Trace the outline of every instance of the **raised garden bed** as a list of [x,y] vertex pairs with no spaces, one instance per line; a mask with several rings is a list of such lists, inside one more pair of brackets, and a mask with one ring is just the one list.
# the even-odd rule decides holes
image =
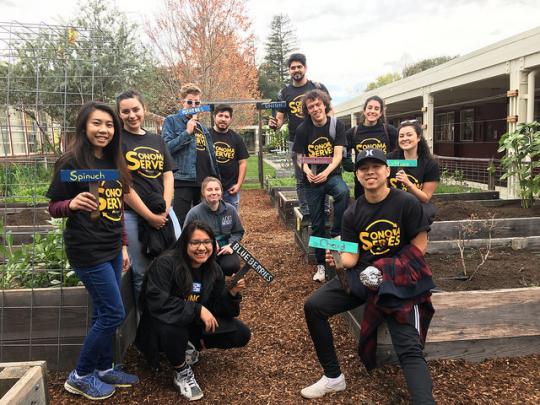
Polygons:
[[[48,367],[53,370],[70,370],[75,366],[81,346],[91,321],[92,310],[89,297],[85,288],[81,287],[45,288],[2,290],[0,294],[0,334],[1,340],[0,361],[5,362],[39,360],[47,360]],[[117,330],[115,344],[115,361],[120,361],[128,347],[134,339],[136,330],[136,309],[133,301],[131,272],[125,272],[122,278],[122,294],[127,316],[122,326]]]
[[47,369],[45,361],[37,361],[33,362],[0,363],[0,405],[19,404],[44,405],[49,404],[49,399],[47,385]]

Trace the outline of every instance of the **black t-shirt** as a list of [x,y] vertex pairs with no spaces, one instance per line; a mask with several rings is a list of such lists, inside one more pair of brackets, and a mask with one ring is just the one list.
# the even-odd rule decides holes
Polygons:
[[290,84],[282,89],[278,94],[278,101],[286,101],[287,105],[287,108],[278,110],[280,112],[285,114],[288,119],[289,141],[294,142],[297,127],[303,122],[304,118],[302,108],[303,104],[302,97],[308,92],[312,90],[318,89],[329,94],[328,90],[322,83],[315,83],[309,80],[308,80],[306,84],[300,87],[296,87]]
[[240,135],[230,129],[224,133],[216,131],[212,128],[210,131],[212,137],[217,160],[224,190],[228,189],[236,184],[238,180],[239,170],[238,162],[241,160],[247,159],[249,156],[246,146]]
[[416,235],[423,231],[428,231],[430,228],[420,203],[415,197],[400,190],[391,188],[387,197],[379,203],[371,204],[362,196],[346,209],[342,221],[342,240],[359,244],[359,266],[364,266],[380,258],[395,256],[404,245],[409,244]]
[[[401,169],[405,171],[411,182],[420,189],[422,189],[425,182],[440,182],[439,165],[434,159],[429,159],[419,158],[417,161],[418,167],[392,167],[389,179],[389,183],[391,187],[398,188],[407,191],[407,187],[402,183],[397,181],[396,176],[397,171]],[[388,155],[388,159],[404,159],[402,151],[394,151]]]
[[196,163],[197,179],[198,187],[206,177],[213,175],[209,152],[208,148],[204,134],[198,124],[194,131],[194,136],[196,137],[196,141],[197,159]]
[[[317,127],[312,123],[311,119],[305,120],[297,129],[295,141],[293,147],[294,153],[300,153],[307,157],[334,157],[334,146],[346,146],[345,127],[339,120],[336,123],[336,136],[333,140],[329,134],[330,120],[329,116],[326,123],[323,127]],[[341,173],[341,164],[332,171],[329,177]],[[328,164],[322,164],[317,167],[318,174],[327,168]],[[313,165],[309,167],[313,169]],[[304,175],[305,182],[307,180]]]
[[363,123],[346,131],[346,135],[348,148],[354,150],[356,155],[365,149],[380,149],[389,154],[395,148],[397,139],[397,129],[391,125],[387,125],[387,134],[383,124],[377,124],[373,126],[365,126]]
[[[68,217],[64,234],[64,241],[66,248],[66,254],[71,265],[78,267],[90,267],[111,260],[119,254],[122,246],[122,215],[123,193],[120,181],[101,181],[99,185],[99,205],[100,215],[96,220],[92,220],[88,211],[76,211],[73,216]],[[61,182],[59,173],[53,180],[45,196],[53,201],[60,201],[72,199],[78,194],[85,191],[89,191],[89,183]],[[94,158],[93,169],[115,169],[114,164]],[[69,170],[77,169],[70,164],[66,164],[62,169]]]
[[[167,147],[166,146],[163,139],[159,136],[148,132],[143,135],[139,135],[123,130],[122,135],[122,146],[125,159],[132,176],[132,187],[142,198],[150,194],[156,194],[163,195],[164,186],[163,183],[163,172],[172,171],[175,167],[174,162]],[[125,209],[130,209],[127,205]]]

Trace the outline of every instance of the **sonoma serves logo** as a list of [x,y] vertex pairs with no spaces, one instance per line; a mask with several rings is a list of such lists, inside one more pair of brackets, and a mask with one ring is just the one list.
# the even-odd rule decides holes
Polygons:
[[130,171],[137,171],[142,176],[148,178],[157,178],[162,174],[164,166],[164,158],[162,153],[158,150],[145,146],[141,146],[127,152],[126,155],[127,166]]
[[387,153],[387,149],[385,143],[376,138],[369,138],[365,139],[360,143],[356,145],[355,149],[358,153],[365,149],[378,149],[383,150],[384,153]]
[[226,163],[232,160],[234,160],[235,156],[235,149],[231,147],[231,146],[224,142],[219,141],[214,143],[214,147],[217,161],[219,163]]
[[393,247],[399,246],[400,242],[400,229],[397,224],[385,219],[381,219],[374,222],[367,226],[365,231],[360,232],[359,237],[362,244],[362,249],[369,252],[374,255],[381,255],[386,253]]
[[121,182],[117,181],[110,182],[101,182],[98,188],[99,194],[99,210],[102,216],[114,222],[117,222],[121,220],[122,212],[122,201],[123,195]]
[[312,143],[308,145],[307,150],[308,148],[308,157],[320,157],[333,156],[333,144],[329,141],[327,137],[320,137],[315,139]]

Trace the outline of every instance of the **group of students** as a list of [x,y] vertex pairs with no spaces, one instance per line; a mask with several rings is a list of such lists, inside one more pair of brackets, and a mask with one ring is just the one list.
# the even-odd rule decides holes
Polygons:
[[[112,340],[125,315],[120,289],[121,273],[132,266],[134,289],[140,315],[136,344],[152,367],[159,368],[159,353],[163,351],[174,369],[173,384],[187,400],[197,400],[204,395],[191,370],[202,348],[228,348],[245,346],[251,338],[250,328],[237,319],[244,281],[226,282],[241,266],[230,245],[245,234],[237,212],[239,184],[245,175],[245,166],[233,168],[238,180],[223,186],[219,178],[215,144],[209,131],[195,117],[176,114],[166,117],[160,137],[142,128],[145,112],[144,100],[138,92],[128,91],[117,97],[117,112],[101,102],[87,102],[79,111],[75,133],[66,153],[56,162],[53,180],[47,194],[51,216],[68,218],[64,234],[67,258],[91,296],[94,315],[77,364],[65,383],[65,390],[94,400],[113,396],[116,387],[136,385],[138,377],[113,364]],[[289,120],[292,108],[303,111],[303,120],[294,129],[291,141],[296,171],[308,204],[313,236],[325,237],[325,195],[333,196],[334,217],[330,236],[359,244],[358,254],[341,253],[351,288],[349,293],[335,277],[307,298],[304,308],[307,326],[324,373],[320,380],[300,391],[305,398],[316,398],[347,387],[335,355],[329,317],[367,302],[359,348],[360,357],[368,369],[375,366],[376,328],[384,320],[387,324],[414,403],[433,403],[431,378],[421,350],[433,311],[430,300],[431,274],[423,258],[433,211],[429,202],[439,180],[437,164],[431,157],[420,126],[415,122],[403,122],[397,130],[386,123],[383,100],[373,96],[365,102],[361,124],[347,131],[331,114],[330,98],[322,85],[309,81],[309,91],[300,94],[298,87],[288,108]],[[87,183],[62,183],[59,170],[113,169],[119,172],[119,180],[100,182],[98,200],[89,192]],[[295,54],[288,60],[293,84],[305,82],[305,55]],[[375,265],[382,274],[382,283],[377,287],[363,285],[358,274],[368,265]],[[200,89],[188,84],[181,93],[184,109],[200,105]],[[325,265],[335,265],[330,254],[318,249],[316,280],[325,281]],[[349,204],[349,191],[341,176],[341,170],[355,171],[355,203]],[[388,168],[389,159],[417,159],[417,168]],[[329,158],[329,163],[312,165],[301,160],[305,157]],[[278,114],[270,126],[279,127],[285,118]],[[92,220],[91,212],[99,210],[100,216]],[[355,163],[350,157],[354,149]]]
[[[178,163],[166,138],[144,130],[145,105],[142,95],[132,89],[117,96],[117,112],[106,104],[94,101],[84,104],[78,113],[75,133],[70,140],[67,151],[56,163],[52,182],[46,195],[50,199],[49,210],[52,217],[67,217],[64,235],[67,258],[91,297],[93,310],[91,324],[83,344],[76,367],[69,375],[64,385],[66,390],[93,400],[105,399],[113,395],[117,387],[128,387],[138,383],[138,377],[123,371],[121,365],[113,364],[113,341],[115,330],[123,322],[125,315],[120,286],[122,273],[132,267],[133,289],[140,319],[135,343],[153,367],[159,367],[159,353],[164,352],[174,369],[173,383],[183,396],[191,400],[201,398],[203,394],[195,379],[191,366],[198,360],[198,353],[201,348],[228,348],[245,346],[251,338],[250,328],[237,319],[241,298],[240,291],[246,287],[243,278],[233,285],[225,283],[225,278],[239,271],[240,261],[229,245],[242,238],[244,231],[235,206],[223,200],[224,190],[220,178],[208,176],[202,179],[186,177],[177,182],[177,173],[186,175],[191,169],[178,170]],[[61,170],[110,169],[118,171],[118,180],[99,182],[98,199],[89,191],[88,183],[61,182]],[[199,194],[194,205],[191,201],[186,213],[181,201],[178,205],[183,217],[180,223],[172,206],[176,191],[185,200],[185,188],[193,197],[195,188]],[[198,140],[195,135],[185,139],[182,149],[196,148]],[[236,182],[227,190],[238,201]],[[192,133],[204,127],[196,121]],[[207,165],[213,168],[211,174],[218,176],[217,166]],[[99,211],[96,219],[90,214]],[[213,147],[208,142],[206,151]],[[213,158],[209,153],[207,162]]]

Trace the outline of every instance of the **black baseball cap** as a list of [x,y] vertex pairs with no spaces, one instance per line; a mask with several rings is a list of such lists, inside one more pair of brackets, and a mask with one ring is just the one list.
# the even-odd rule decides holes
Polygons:
[[386,155],[381,149],[371,148],[362,150],[356,157],[355,169],[357,169],[364,161],[369,160],[376,160],[381,162],[386,165],[388,165]]

